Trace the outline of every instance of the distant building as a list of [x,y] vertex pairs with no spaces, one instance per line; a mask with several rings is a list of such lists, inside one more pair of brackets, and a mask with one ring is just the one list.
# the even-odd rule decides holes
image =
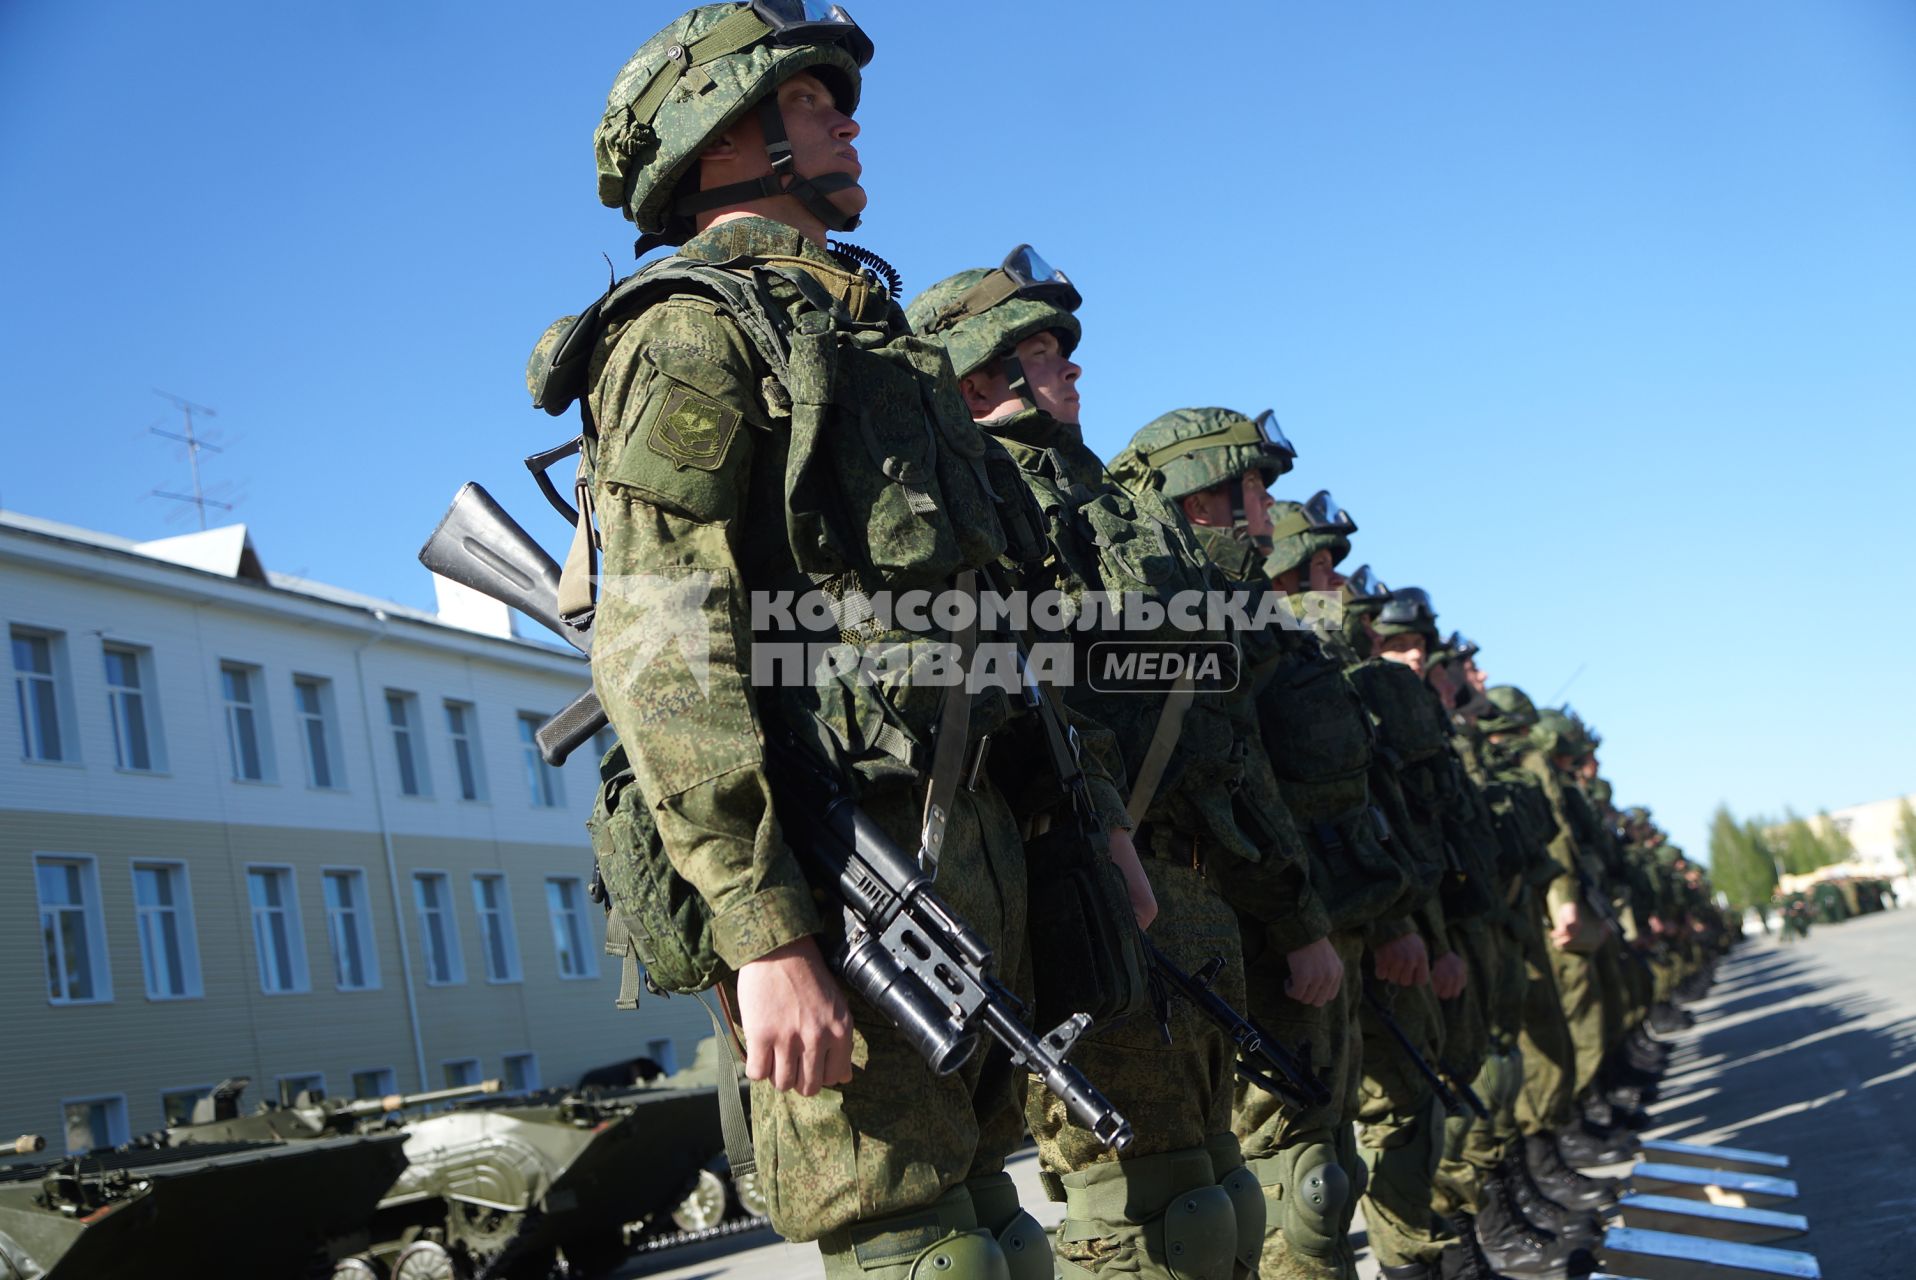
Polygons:
[[365,1096],[503,1077],[509,1088],[569,1083],[588,1068],[643,1055],[682,1065],[709,1024],[694,1001],[647,999],[636,1014],[614,1009],[619,963],[602,953],[603,910],[586,895],[593,867],[582,824],[596,786],[596,752],[582,750],[562,771],[545,765],[531,745],[536,724],[578,693],[589,673],[577,655],[513,636],[506,609],[441,581],[437,615],[264,571],[242,525],[144,544],[0,512],[0,614],[11,648],[11,746],[0,758],[0,1136],[41,1132],[52,1150],[80,1150],[158,1127],[225,1076],[252,1076],[251,1101],[317,1085],[333,1096]]
[[[1910,794],[1834,810],[1827,815],[1828,824],[1848,837],[1856,851],[1854,861],[1876,869],[1893,878],[1907,875],[1911,869],[1902,862],[1898,853],[1901,808],[1906,803],[1916,809],[1916,792]],[[1821,832],[1828,830],[1822,814],[1809,819],[1811,826]]]

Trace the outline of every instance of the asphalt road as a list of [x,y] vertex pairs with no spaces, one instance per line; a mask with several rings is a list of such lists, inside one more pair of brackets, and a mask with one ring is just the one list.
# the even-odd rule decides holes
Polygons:
[[[1916,1276],[1916,989],[1916,911],[1895,911],[1815,930],[1808,942],[1782,947],[1759,935],[1723,964],[1711,995],[1692,1007],[1697,1025],[1675,1038],[1674,1065],[1651,1112],[1659,1124],[1645,1135],[1750,1148],[1790,1155],[1802,1197],[1789,1208],[1810,1218],[1811,1235],[1786,1246],[1816,1253],[1826,1278]],[[763,1231],[638,1258],[619,1276],[657,1280],[812,1280],[823,1275],[814,1247],[785,1244]],[[1063,1207],[1046,1202],[1037,1185],[1035,1156],[1027,1150],[1011,1166],[1026,1205],[1048,1226],[1060,1219]],[[1359,1269],[1368,1280],[1376,1270],[1366,1255]]]

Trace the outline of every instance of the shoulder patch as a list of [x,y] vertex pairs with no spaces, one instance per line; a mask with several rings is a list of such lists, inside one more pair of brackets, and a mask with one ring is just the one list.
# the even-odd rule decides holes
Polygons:
[[689,467],[707,471],[718,470],[743,418],[739,411],[682,384],[673,384],[655,417],[647,441],[648,447],[680,469]]

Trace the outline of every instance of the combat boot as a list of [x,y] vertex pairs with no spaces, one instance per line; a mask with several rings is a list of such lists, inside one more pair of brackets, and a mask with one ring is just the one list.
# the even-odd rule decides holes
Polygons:
[[1395,1266],[1380,1266],[1379,1273],[1381,1280],[1442,1280],[1438,1263],[1421,1261]]
[[1557,1148],[1564,1160],[1572,1166],[1587,1167],[1618,1163],[1629,1159],[1638,1148],[1634,1138],[1620,1132],[1597,1130],[1586,1123],[1573,1126],[1557,1135]]
[[1672,1004],[1667,1003],[1656,1006],[1652,1011],[1647,1022],[1653,1031],[1667,1034],[1689,1029],[1695,1025],[1695,1018],[1693,1014]]
[[1531,1134],[1524,1138],[1524,1158],[1539,1186],[1550,1198],[1567,1207],[1588,1209],[1601,1213],[1614,1207],[1619,1196],[1618,1183],[1613,1179],[1593,1177],[1579,1172],[1565,1161],[1551,1134]]
[[1481,1211],[1473,1221],[1475,1239],[1484,1257],[1499,1274],[1523,1280],[1564,1280],[1568,1273],[1566,1248],[1560,1247],[1556,1236],[1528,1221],[1519,1210],[1504,1178],[1495,1172],[1483,1180]]
[[1506,1156],[1500,1167],[1500,1172],[1520,1211],[1527,1220],[1557,1236],[1566,1246],[1593,1249],[1601,1240],[1602,1228],[1596,1216],[1587,1210],[1573,1210],[1553,1199],[1538,1185],[1523,1157],[1514,1151]]
[[1446,1246],[1439,1260],[1436,1274],[1443,1280],[1506,1280],[1485,1254],[1478,1238],[1474,1219],[1464,1216],[1459,1219],[1461,1237],[1459,1241]]

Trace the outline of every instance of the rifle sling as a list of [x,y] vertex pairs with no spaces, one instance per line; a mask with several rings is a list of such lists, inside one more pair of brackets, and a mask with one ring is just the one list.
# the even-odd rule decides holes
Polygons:
[[1181,731],[1182,722],[1194,697],[1194,679],[1186,674],[1178,680],[1166,697],[1145,755],[1132,786],[1126,812],[1134,829],[1141,823],[1162,780]]
[[974,605],[969,623],[954,636],[960,654],[956,678],[947,686],[937,728],[922,826],[919,857],[921,868],[934,878],[953,804],[964,768],[971,709],[968,676],[979,633],[979,611],[977,607],[976,570],[966,569],[957,576],[956,589],[971,599]]

